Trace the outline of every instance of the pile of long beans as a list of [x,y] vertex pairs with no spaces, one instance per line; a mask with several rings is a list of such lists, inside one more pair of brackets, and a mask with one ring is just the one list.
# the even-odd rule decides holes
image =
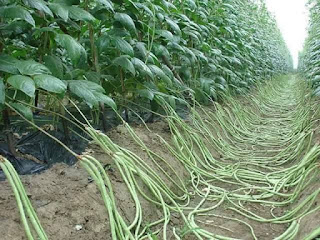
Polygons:
[[[148,147],[128,124],[123,121],[124,126],[134,141],[149,158],[154,166],[149,166],[139,155],[114,143],[107,135],[91,127],[89,121],[85,129],[89,135],[113,161],[125,184],[135,205],[135,215],[131,223],[121,216],[115,195],[112,182],[100,162],[88,155],[77,156],[81,164],[96,182],[108,213],[112,239],[126,239],[130,240],[147,239],[183,239],[187,235],[192,235],[193,239],[235,239],[231,237],[216,234],[214,227],[210,232],[201,225],[209,223],[205,219],[218,218],[243,224],[249,231],[253,239],[257,239],[257,233],[250,222],[281,224],[286,224],[287,229],[275,239],[281,240],[294,239],[299,232],[301,220],[310,214],[320,211],[320,206],[314,206],[315,201],[320,195],[320,188],[314,191],[302,201],[298,200],[301,194],[315,177],[319,175],[319,165],[320,147],[312,143],[318,112],[313,111],[312,99],[306,94],[310,91],[304,81],[288,78],[282,78],[259,85],[253,94],[240,98],[224,95],[224,106],[217,103],[211,108],[204,108],[197,104],[191,107],[188,121],[181,119],[170,105],[162,98],[157,98],[167,113],[166,119],[172,135],[172,142],[168,142],[158,134],[158,136],[164,147],[178,160],[189,175],[189,180],[181,179],[167,160]],[[1,158],[0,163],[14,189],[20,212],[25,213],[20,204],[26,202],[26,209],[40,239],[47,239],[26,197],[23,193],[22,186],[16,175],[4,169],[13,170],[9,163]],[[149,201],[162,212],[162,217],[151,223],[144,218],[143,207],[140,201],[141,196]],[[271,217],[262,216],[248,208],[248,204],[258,204],[269,207]],[[216,210],[226,208],[234,212],[234,216],[218,214]],[[180,216],[181,224],[173,226],[171,222],[173,216]],[[280,215],[276,216],[272,210],[278,207],[287,209]],[[319,234],[320,229],[315,229],[306,239],[311,239]],[[23,221],[28,238],[31,239],[28,225]],[[165,176],[170,183],[164,182],[161,176]],[[25,219],[24,213],[20,215]]]
[[[10,184],[15,196],[20,215],[21,221],[25,230],[26,237],[30,240],[38,239],[42,240],[46,240],[48,239],[33,208],[24,188],[23,184],[22,184],[18,175],[11,163],[7,159],[0,155],[0,167],[3,171],[7,179]],[[29,226],[31,221],[31,227]]]
[[[181,179],[167,176],[183,193],[177,196],[162,180],[157,173],[136,154],[117,145],[104,134],[89,127],[87,130],[95,141],[112,157],[128,188],[136,206],[136,217],[129,227],[123,227],[119,221],[111,224],[117,224],[116,229],[123,229],[113,235],[113,239],[152,239],[162,230],[161,239],[167,239],[170,231],[176,239],[182,239],[185,234],[182,230],[174,227],[169,231],[169,223],[172,211],[179,213],[189,234],[193,234],[196,239],[233,239],[210,232],[199,226],[202,217],[218,217],[246,225],[251,233],[253,239],[257,239],[254,229],[245,219],[250,219],[259,222],[291,225],[278,239],[293,239],[299,231],[301,218],[320,210],[320,206],[314,208],[313,204],[319,195],[320,189],[316,190],[302,202],[297,202],[298,197],[314,177],[319,174],[319,163],[320,149],[318,145],[312,146],[313,126],[311,111],[311,99],[305,96],[309,89],[303,82],[286,78],[279,81],[274,81],[257,87],[255,94],[250,95],[237,102],[234,97],[226,95],[224,107],[216,103],[214,110],[204,109],[199,106],[192,108],[189,121],[182,120],[164,99],[158,99],[168,114],[166,120],[170,127],[173,145],[158,136],[175,158],[179,160],[189,173],[191,186],[187,188]],[[146,228],[142,228],[143,220],[141,205],[138,198],[139,194],[161,208],[163,212],[163,218],[147,226],[157,230],[149,232]],[[125,127],[135,141],[165,175],[162,165],[171,165],[146,146],[130,126],[124,122]],[[270,207],[271,218],[260,216],[245,207],[246,203],[262,204]],[[214,215],[214,210],[226,203],[230,204],[228,208],[238,214],[241,218]],[[275,216],[271,210],[276,207],[284,207],[291,206],[282,216]],[[191,207],[190,200],[196,196],[202,198],[196,206]],[[142,191],[141,182],[148,188],[149,194]],[[232,190],[224,187],[221,183],[232,186]],[[222,157],[216,158],[213,152],[217,153]],[[278,196],[280,200],[274,200]]]

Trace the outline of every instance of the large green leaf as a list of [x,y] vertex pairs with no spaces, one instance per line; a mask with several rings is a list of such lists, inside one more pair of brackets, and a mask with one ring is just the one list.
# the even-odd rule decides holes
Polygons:
[[101,74],[97,72],[89,71],[84,74],[86,79],[89,81],[99,84],[100,84]]
[[155,96],[153,91],[149,89],[139,89],[136,91],[141,97],[149,99],[151,102],[154,98],[154,96]]
[[129,60],[129,56],[125,55],[121,55],[121,56],[114,59],[113,61],[113,65],[119,66],[123,69],[127,71],[128,71],[134,75],[135,75],[135,68],[131,61]]
[[174,41],[174,37],[172,33],[170,31],[166,30],[157,30],[156,33],[167,40],[168,41]]
[[114,10],[113,6],[112,1],[108,0],[98,0],[96,1],[103,5],[108,9],[112,11],[114,11]]
[[112,42],[117,49],[121,52],[132,57],[134,56],[134,51],[132,46],[125,40],[119,37],[116,37],[112,39]]
[[170,79],[174,79],[174,75],[170,68],[166,65],[163,64],[161,67],[163,71]]
[[134,4],[137,8],[142,9],[150,16],[153,17],[154,15],[152,11],[151,11],[149,7],[147,7],[144,3],[140,3],[136,2]]
[[66,84],[64,82],[57,78],[53,76],[49,75],[44,75],[44,74],[42,75],[38,75],[34,77],[34,81],[37,87],[41,88],[50,92],[56,93],[60,94],[65,92],[67,88]]
[[16,21],[11,21],[7,24],[4,24],[0,25],[0,30],[4,36],[9,35],[13,35],[15,36],[23,34],[29,31],[32,27],[30,24],[24,21],[19,21],[20,20]]
[[169,11],[171,7],[173,10],[177,10],[176,6],[172,3],[168,1],[162,0],[162,3]]
[[12,6],[8,6],[0,7],[0,15],[2,18],[6,18],[15,19],[15,18],[22,19],[29,23],[33,26],[35,27],[35,22],[29,11],[22,7],[23,6],[14,5],[10,5]]
[[55,38],[56,42],[64,48],[65,48],[70,58],[75,65],[79,63],[80,59],[86,59],[87,56],[86,51],[82,45],[69,35],[65,34],[57,34]]
[[191,63],[193,64],[197,61],[197,57],[196,56],[188,47],[184,47],[185,52],[187,56],[188,56]]
[[154,79],[154,75],[153,74],[149,68],[144,62],[137,58],[132,58],[132,60],[131,60],[135,68],[140,74],[144,76],[148,76],[152,79]]
[[174,49],[183,53],[185,53],[185,51],[183,47],[182,47],[178,44],[174,42],[169,42],[168,44],[168,48]]
[[169,18],[165,18],[165,19],[167,23],[170,27],[173,32],[178,35],[181,35],[181,30],[177,23],[173,21],[173,20]]
[[49,69],[45,66],[33,60],[24,60],[26,61],[21,61],[17,62],[16,66],[21,74],[24,75],[29,75],[31,76],[41,74],[49,74],[51,73]]
[[106,98],[102,99],[100,95],[104,93],[104,90],[100,85],[93,82],[88,81],[84,80],[70,80],[69,79],[68,84],[70,91],[81,99],[85,101],[90,107],[99,105],[98,104],[98,102],[103,100],[107,104]]
[[104,93],[105,91],[101,85],[90,81],[84,80],[69,80],[68,83],[71,84],[76,84],[78,83],[83,85],[86,86],[87,90],[93,92],[97,92]]
[[83,9],[80,8],[76,6],[70,6],[69,8],[68,6],[69,13],[69,17],[76,20],[87,21],[94,21],[95,19],[91,14]]
[[113,99],[109,97],[104,94],[100,93],[95,93],[95,96],[99,102],[101,102],[107,105],[112,108],[112,109],[117,110],[117,106]]
[[128,15],[124,13],[116,13],[114,16],[115,20],[119,22],[128,30],[132,32],[136,33],[136,28],[134,23],[131,17]]
[[[105,91],[101,85],[94,82],[84,80],[80,80],[82,82],[86,84],[88,89],[89,90],[93,92],[100,93],[104,93]],[[79,80],[75,80],[78,81],[79,81]]]
[[188,0],[186,1],[189,6],[192,10],[196,9],[197,7],[196,3],[192,0]]
[[47,3],[45,1],[41,0],[24,0],[25,4],[29,5],[29,6],[45,13],[53,17],[53,13],[52,12],[47,5]]
[[20,103],[17,103],[11,102],[8,104],[12,107],[23,116],[30,121],[33,121],[33,114],[31,108],[24,105]]
[[20,61],[10,56],[6,55],[0,55],[0,71],[1,71],[13,74],[19,74],[19,72],[16,66],[16,64]]
[[5,100],[5,86],[3,80],[4,79],[0,79],[0,104],[4,104]]
[[34,82],[30,77],[19,75],[13,75],[7,79],[7,82],[14,88],[23,92],[29,96],[32,97],[34,97],[35,90],[35,86]]
[[153,73],[154,74],[165,82],[169,85],[172,85],[172,82],[170,78],[164,73],[162,69],[155,65],[150,65],[148,66]]
[[51,71],[52,75],[60,79],[63,79],[63,65],[61,59],[59,57],[51,55],[48,55],[44,57],[45,66]]
[[168,59],[170,59],[170,54],[167,48],[162,45],[158,44],[154,44],[154,46],[153,46],[155,50],[156,51],[154,51],[157,56],[163,57],[163,56],[167,58]]
[[98,101],[95,96],[93,92],[88,89],[88,84],[87,86],[86,82],[79,80],[71,80],[67,82],[71,93],[75,94],[78,97],[86,102],[90,107],[99,105],[98,104]]
[[183,32],[185,33],[183,34],[189,35],[194,41],[198,43],[201,42],[197,34],[195,34],[195,31],[187,30]]
[[145,46],[145,43],[141,42],[137,42],[135,48],[136,46],[137,51],[136,52],[137,56],[141,57],[144,60],[146,60],[148,52]]
[[167,100],[171,107],[175,110],[176,108],[176,98],[174,96],[170,95],[169,95],[167,99]]
[[80,0],[53,0],[54,2],[65,6],[80,5],[81,1],[80,3]]
[[69,12],[67,7],[63,5],[56,3],[49,3],[49,6],[50,8],[54,13],[65,21],[67,21],[69,17]]

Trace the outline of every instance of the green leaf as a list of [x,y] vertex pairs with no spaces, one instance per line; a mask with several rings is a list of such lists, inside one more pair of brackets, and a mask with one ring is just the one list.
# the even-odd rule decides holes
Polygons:
[[174,42],[169,42],[168,44],[168,48],[170,48],[174,49],[183,53],[185,53],[185,51],[183,47],[182,47],[178,44]]
[[233,11],[236,11],[234,7],[230,4],[224,3],[222,6]]
[[63,5],[55,3],[49,3],[49,7],[54,13],[65,21],[67,21],[69,17],[69,12],[67,7]]
[[86,51],[82,45],[73,38],[70,36],[66,34],[57,34],[55,38],[56,42],[61,46],[66,49],[67,52],[74,65],[78,64],[81,58],[82,59],[86,59],[87,57]]
[[152,11],[151,12],[150,8],[148,8],[145,4],[141,3],[137,3],[135,2],[134,4],[137,8],[142,9],[146,12],[149,16],[154,17],[154,15]]
[[113,13],[114,10],[112,2],[109,0],[98,0],[96,1],[103,5],[108,9],[112,11]]
[[33,60],[24,60],[26,61],[21,61],[17,62],[16,66],[18,69],[20,73],[20,74],[34,76],[32,75],[45,74],[49,74],[51,73],[47,67]]
[[157,44],[153,44],[155,45],[153,46],[155,50],[156,51],[154,51],[156,55],[161,57],[163,56],[167,58],[168,59],[170,59],[170,54],[167,48],[162,45]]
[[0,71],[1,71],[13,74],[19,74],[19,72],[16,66],[16,64],[20,61],[8,55],[0,55]]
[[167,18],[165,19],[167,23],[170,27],[173,32],[178,35],[181,35],[181,30],[177,23],[172,20],[173,19]]
[[2,79],[0,79],[0,104],[4,104],[5,100],[5,87],[4,83]]
[[215,82],[211,79],[202,77],[202,78],[199,79],[199,81],[201,85],[201,89],[208,95],[210,95],[210,90],[212,86],[214,83]]
[[192,50],[193,52],[200,60],[205,62],[208,63],[208,59],[204,54],[204,53],[198,50],[193,48]]
[[215,84],[215,88],[224,92],[226,89],[224,85],[217,83]]
[[112,39],[112,42],[117,49],[123,53],[128,55],[132,57],[134,56],[134,51],[132,46],[125,40],[119,37],[116,37]]
[[163,65],[161,66],[163,71],[170,79],[174,79],[174,75],[170,68],[166,65]]
[[168,85],[172,85],[172,82],[170,78],[164,73],[162,69],[155,65],[150,65],[148,66],[153,73],[158,77],[168,84]]
[[108,102],[107,98],[100,96],[105,92],[101,85],[89,81],[83,80],[69,80],[68,82],[70,91],[81,99],[85,101],[90,107],[95,106],[97,106],[98,102],[101,101],[107,104],[111,104],[112,106],[112,103]]
[[104,94],[100,93],[95,93],[95,95],[98,101],[103,103],[107,105],[112,108],[112,109],[116,111],[117,110],[117,106],[113,99],[109,97]]
[[193,37],[193,41],[194,39],[198,44],[200,41],[200,40],[198,36],[196,35],[194,31],[188,30],[190,31],[187,31],[183,32],[187,35],[189,35],[192,39]]
[[144,76],[148,76],[152,79],[154,79],[154,75],[153,74],[149,68],[144,62],[137,58],[132,58],[131,62],[132,62],[135,68],[136,69],[137,69],[140,74]]
[[4,36],[7,35],[13,34],[15,36],[23,34],[31,30],[32,26],[28,23],[24,21],[10,21],[10,23],[6,24],[4,24],[0,25],[0,31],[2,31]]
[[176,100],[175,102],[176,98],[174,96],[170,95],[169,97],[168,95],[168,101],[171,107],[175,110],[176,108]]
[[48,55],[44,57],[45,66],[51,71],[52,75],[60,79],[63,79],[63,65],[61,59],[59,57],[50,55]]
[[122,56],[115,58],[113,62],[113,65],[118,66],[119,66],[123,69],[127,71],[128,71],[134,75],[135,75],[135,68],[132,63],[129,59],[129,56],[125,55],[122,55]]
[[24,105],[20,103],[15,103],[11,102],[8,104],[12,107],[18,112],[22,115],[27,119],[30,121],[33,121],[33,114],[31,108]]
[[193,64],[197,61],[197,57],[196,56],[188,47],[184,47],[185,52],[187,56],[188,56],[191,63]]
[[196,9],[197,7],[194,1],[192,0],[187,0],[187,3],[192,10]]
[[136,30],[135,25],[131,17],[128,15],[124,13],[116,13],[114,16],[115,20],[118,21],[129,31],[136,33]]
[[55,3],[61,4],[65,6],[80,5],[80,0],[54,0]]
[[209,65],[208,63],[208,68],[210,68],[211,72],[216,72],[217,68],[214,64],[210,63]]
[[144,43],[142,42],[137,42],[135,47],[137,48],[137,55],[143,59],[144,60],[146,60],[148,51],[147,50]]
[[37,87],[41,88],[50,92],[56,93],[60,94],[65,92],[67,89],[67,87],[65,83],[59,79],[53,76],[49,75],[44,75],[44,74],[42,75],[38,75],[34,77],[34,81]]
[[32,97],[34,97],[35,87],[34,81],[29,77],[20,75],[13,75],[7,79],[7,82],[14,88],[23,92],[29,96]]
[[8,6],[0,7],[0,15],[2,18],[6,18],[15,19],[15,18],[24,20],[30,24],[34,27],[35,27],[35,22],[29,11],[22,7],[21,6],[11,5],[12,6]]
[[156,33],[167,40],[168,41],[172,41],[174,40],[174,36],[173,35],[170,31],[166,30],[157,30]]
[[105,91],[101,85],[90,81],[84,80],[74,80],[78,82],[80,81],[87,85],[87,89],[93,92],[98,93],[104,93]]
[[24,0],[25,4],[29,5],[29,6],[45,13],[51,16],[52,17],[53,17],[53,13],[52,12],[47,5],[47,3],[45,1],[41,0]]
[[90,91],[90,89],[88,86],[88,81],[80,80],[69,80],[68,83],[69,88],[70,92],[77,96],[78,97],[82,100],[84,100],[90,107],[99,105],[98,104],[98,101],[93,91]]
[[149,99],[151,102],[154,98],[154,92],[148,89],[139,89],[136,91],[141,97]]
[[69,8],[68,6],[69,13],[69,17],[76,20],[83,21],[94,21],[95,19],[91,14],[83,9],[80,8],[75,6],[70,6]]
[[165,18],[163,14],[159,12],[156,12],[156,15],[160,22],[163,22],[164,18]]
[[97,72],[89,71],[84,74],[87,80],[95,83],[100,84],[101,75]]
[[215,79],[215,83],[218,83],[222,85],[227,85],[227,81],[221,76],[217,76]]

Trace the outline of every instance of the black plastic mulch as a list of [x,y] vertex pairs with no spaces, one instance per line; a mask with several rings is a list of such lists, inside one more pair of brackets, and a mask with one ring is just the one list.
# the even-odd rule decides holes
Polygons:
[[[0,126],[0,154],[7,158],[12,163],[19,175],[35,174],[39,173],[49,168],[56,163],[64,163],[70,165],[76,164],[77,159],[56,141],[38,130],[33,129],[26,123],[17,117],[16,119],[12,119],[12,131],[20,135],[24,135],[17,143],[16,148],[23,154],[27,154],[32,156],[42,163],[38,163],[31,160],[20,158],[16,158],[11,154],[9,153],[6,142],[6,138]],[[50,134],[64,143],[73,151],[78,154],[84,151],[88,143],[89,142],[79,136],[82,136],[88,139],[88,136],[82,131],[78,129],[74,129],[77,133],[77,134],[70,132],[70,137],[67,142],[63,133],[61,124],[59,124],[57,129],[53,131],[49,131]],[[115,127],[121,123],[114,112],[108,110],[107,115],[107,128],[110,129]],[[46,124],[51,124],[53,119],[47,116],[39,115],[34,115],[34,121],[38,126],[42,126]],[[188,110],[185,108],[180,108],[177,112],[185,120],[188,116]],[[134,123],[141,124],[141,119],[134,114],[130,114],[130,123]],[[150,117],[150,113],[140,113],[142,119],[147,122]],[[0,168],[0,181],[6,178]],[[156,116],[153,121],[158,121],[162,118]],[[80,120],[82,116],[76,116],[74,117],[79,117]],[[124,113],[122,113],[122,114],[124,118]]]

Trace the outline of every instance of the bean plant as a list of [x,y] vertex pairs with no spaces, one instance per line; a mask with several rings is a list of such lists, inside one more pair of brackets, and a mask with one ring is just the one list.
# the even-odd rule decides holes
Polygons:
[[320,33],[319,29],[320,25],[320,1],[311,0],[307,3],[310,10],[310,18],[308,32],[308,36],[305,42],[303,50],[299,55],[299,63],[298,68],[299,72],[303,74],[306,78],[314,90],[314,95],[320,96],[320,60],[319,56],[320,50]]
[[[273,17],[268,11],[263,0],[114,0],[0,0],[0,104],[3,122],[7,131],[9,146],[13,139],[10,130],[10,117],[14,111],[23,115],[25,119],[32,121],[35,110],[44,109],[63,117],[71,101],[79,105],[81,110],[86,107],[99,113],[102,126],[106,131],[106,107],[125,114],[125,119],[129,120],[129,103],[145,104],[153,111],[158,110],[157,96],[161,96],[175,109],[176,104],[185,100],[206,104],[212,101],[217,101],[224,92],[243,94],[257,82],[291,70],[292,62],[290,54]],[[12,144],[10,152],[15,152]]]

